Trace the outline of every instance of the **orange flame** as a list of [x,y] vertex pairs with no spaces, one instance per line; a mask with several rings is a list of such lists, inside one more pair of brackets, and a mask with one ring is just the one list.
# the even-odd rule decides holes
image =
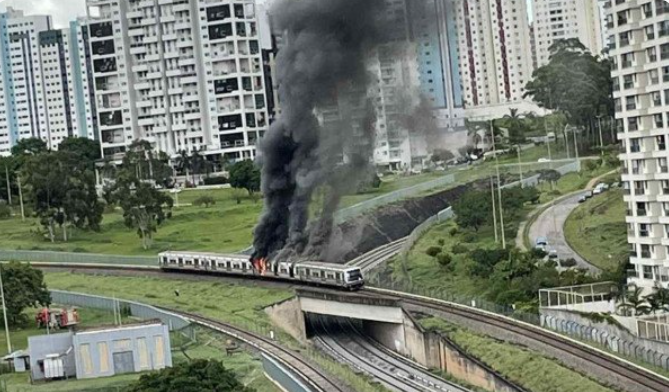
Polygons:
[[253,268],[261,274],[259,275],[265,275],[266,272],[268,268],[267,264],[267,260],[264,258],[257,258],[259,259],[254,259],[252,262]]

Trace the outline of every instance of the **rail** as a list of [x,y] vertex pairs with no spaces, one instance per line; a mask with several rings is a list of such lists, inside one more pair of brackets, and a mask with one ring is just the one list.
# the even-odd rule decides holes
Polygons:
[[[133,301],[94,295],[57,290],[50,290],[53,302],[64,305],[70,305],[125,312],[135,317],[147,319],[159,319],[169,326],[171,330],[180,330],[192,324],[196,324],[232,337],[259,351],[272,360],[271,375],[290,385],[301,385],[306,389],[287,389],[292,391],[303,392],[345,392],[336,380],[312,365],[308,359],[283,347],[272,339],[253,332],[249,332],[233,325],[194,314],[172,309],[144,304]],[[282,370],[281,377],[278,372]]]

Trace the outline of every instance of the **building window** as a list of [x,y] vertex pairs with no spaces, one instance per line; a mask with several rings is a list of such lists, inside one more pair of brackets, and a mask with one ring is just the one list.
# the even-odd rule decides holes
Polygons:
[[652,266],[643,266],[643,278],[646,279],[653,279],[653,273]]

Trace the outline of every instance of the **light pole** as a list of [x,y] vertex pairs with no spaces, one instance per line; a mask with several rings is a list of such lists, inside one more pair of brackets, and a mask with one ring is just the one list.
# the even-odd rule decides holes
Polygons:
[[520,182],[521,188],[524,188],[523,179],[522,163],[521,158],[521,146],[519,145],[517,145],[518,163],[520,179]]
[[11,185],[9,174],[9,172],[7,164],[5,164],[5,169],[6,179],[8,198],[8,202],[11,207],[12,204]]
[[499,241],[498,234],[497,219],[496,204],[495,200],[494,181],[492,175],[490,178],[491,194],[491,196],[493,212],[493,220],[494,228],[495,242],[498,243]]
[[0,294],[2,297],[2,304],[4,323],[5,330],[7,343],[8,354],[12,354],[12,349],[9,331],[8,323],[6,306],[5,301],[5,296],[3,283],[2,276],[2,268],[0,268]]
[[550,139],[548,130],[546,117],[544,117],[544,121],[546,137],[546,142],[548,151],[549,167],[550,168],[552,169],[552,159],[551,154]]
[[499,204],[498,208],[500,217],[500,221],[501,235],[503,249],[506,249],[506,245],[504,227],[502,196],[501,183],[499,167],[498,158],[496,151],[496,147],[494,129],[494,120],[491,120],[490,124],[491,126],[491,134],[492,138],[493,152],[495,156],[495,163],[497,182],[498,198]]
[[22,192],[22,188],[20,175],[17,174],[17,181],[19,193],[20,207],[21,211],[22,221],[25,221],[25,215],[23,199]]
[[602,115],[597,115],[599,130],[600,147],[602,158],[604,155],[604,147],[603,142],[602,127],[602,123],[601,118],[602,120]]

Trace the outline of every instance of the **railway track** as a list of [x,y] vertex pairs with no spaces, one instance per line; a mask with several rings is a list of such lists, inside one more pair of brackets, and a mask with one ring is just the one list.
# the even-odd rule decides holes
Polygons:
[[432,375],[429,370],[402,358],[373,342],[361,334],[358,329],[350,320],[334,319],[321,316],[312,316],[309,320],[312,329],[316,335],[311,339],[316,340],[316,344],[340,362],[344,363],[384,384],[388,389],[399,392],[470,392],[469,390]]
[[[663,376],[625,360],[577,341],[531,324],[524,323],[517,320],[475,308],[421,296],[378,288],[367,287],[363,292],[380,294],[397,298],[401,302],[409,306],[412,310],[437,312],[445,317],[455,316],[470,322],[495,328],[529,339],[554,351],[568,355],[575,363],[588,364],[594,365],[607,374],[609,380],[616,380],[639,386],[633,389],[625,389],[643,392],[669,392],[669,379]],[[373,268],[398,253],[406,239],[401,239],[382,247],[374,250],[353,260],[348,264],[360,266],[365,270]],[[33,263],[37,266],[48,268],[56,268],[71,269],[75,267],[82,269],[121,270],[143,272],[158,271],[158,268],[148,267],[109,265],[95,265],[89,264],[79,265],[67,264]]]
[[405,237],[375,249],[352,260],[345,265],[360,267],[363,271],[363,273],[375,268],[379,265],[387,261],[399,253],[406,242],[408,238]]
[[193,323],[225,334],[233,337],[241,341],[270,356],[281,363],[288,368],[295,374],[299,376],[304,384],[310,386],[314,392],[349,392],[349,390],[341,386],[341,382],[325,373],[315,366],[311,364],[312,360],[302,357],[301,355],[283,347],[279,344],[271,339],[255,333],[249,332],[229,324],[194,314],[161,307],[156,307],[161,309],[183,317]]
[[377,288],[369,288],[365,290],[396,298],[404,304],[411,306],[411,310],[422,311],[428,310],[435,311],[446,317],[451,316],[456,316],[479,324],[501,329],[518,335],[549,347],[562,353],[569,354],[575,360],[595,365],[611,375],[610,381],[616,379],[625,381],[632,385],[639,385],[635,390],[649,392],[669,392],[669,379],[661,375],[593,347],[534,325],[526,323],[493,313],[474,308],[426,297]]

